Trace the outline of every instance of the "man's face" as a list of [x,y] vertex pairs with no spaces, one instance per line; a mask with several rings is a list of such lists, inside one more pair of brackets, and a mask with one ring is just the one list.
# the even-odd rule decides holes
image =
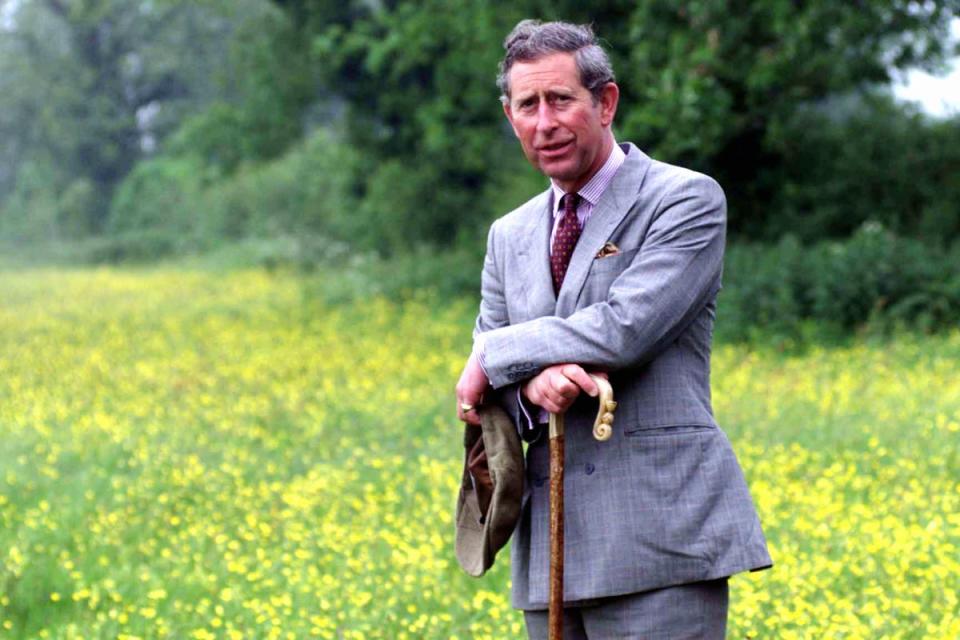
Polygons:
[[607,84],[599,101],[595,103],[590,93],[581,83],[573,55],[569,53],[556,53],[534,61],[514,63],[509,72],[510,102],[503,107],[528,159],[534,166],[567,192],[578,190],[605,162],[614,143],[609,128],[615,114],[618,98],[618,87],[613,83]]

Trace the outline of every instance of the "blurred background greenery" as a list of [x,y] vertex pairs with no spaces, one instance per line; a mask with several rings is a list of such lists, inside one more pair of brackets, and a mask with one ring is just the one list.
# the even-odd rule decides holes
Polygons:
[[544,188],[545,180],[527,165],[501,113],[494,78],[504,36],[524,16],[592,23],[611,52],[623,96],[614,129],[619,140],[630,140],[655,157],[709,173],[723,184],[729,199],[729,248],[719,330],[729,338],[749,338],[756,330],[792,341],[811,329],[844,335],[856,330],[904,327],[934,331],[960,319],[960,114],[933,117],[893,96],[890,81],[908,68],[943,72],[958,51],[951,29],[960,12],[957,1],[864,0],[855,2],[769,0],[764,2],[568,1],[390,0],[0,0],[0,240],[6,264],[186,261],[222,265],[260,265],[339,274],[321,295],[346,300],[371,294],[402,295],[428,287],[444,295],[475,294],[488,223]]

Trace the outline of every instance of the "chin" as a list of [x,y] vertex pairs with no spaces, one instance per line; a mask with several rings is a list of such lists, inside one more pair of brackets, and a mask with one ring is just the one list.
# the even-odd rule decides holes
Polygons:
[[565,165],[549,165],[545,166],[541,165],[540,170],[543,174],[557,182],[569,182],[576,179],[579,175],[576,170],[576,168]]

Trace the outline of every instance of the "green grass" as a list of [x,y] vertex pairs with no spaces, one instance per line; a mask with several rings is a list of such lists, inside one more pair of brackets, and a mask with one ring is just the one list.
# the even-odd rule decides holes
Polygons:
[[[508,607],[508,560],[505,554],[483,580],[468,579],[453,558],[453,510],[461,460],[461,429],[454,417],[452,388],[469,345],[474,302],[419,294],[398,303],[371,294],[351,304],[333,304],[323,274],[178,266],[77,269],[52,268],[0,270],[0,638],[522,638],[522,617]],[[782,341],[717,345],[713,370],[715,411],[741,459],[765,526],[776,567],[733,579],[730,638],[943,638],[960,636],[958,610],[960,523],[960,333],[928,337],[906,334],[890,340],[851,338],[825,348],[809,342],[782,352]]]

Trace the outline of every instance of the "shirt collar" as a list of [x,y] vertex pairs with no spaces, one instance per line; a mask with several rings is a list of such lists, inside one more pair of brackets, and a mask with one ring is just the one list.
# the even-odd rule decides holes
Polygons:
[[[596,206],[600,198],[611,182],[614,176],[625,160],[626,154],[618,144],[614,143],[611,151],[604,164],[585,185],[580,188],[577,193],[582,199],[589,203],[591,207]],[[551,180],[551,185],[553,196],[553,215],[555,219],[559,214],[560,200],[566,193]]]

